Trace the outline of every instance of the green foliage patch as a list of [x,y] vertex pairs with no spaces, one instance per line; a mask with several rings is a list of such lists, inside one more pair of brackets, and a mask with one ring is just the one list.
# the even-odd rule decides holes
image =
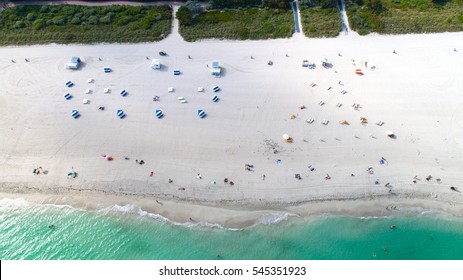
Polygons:
[[202,39],[214,38],[223,39],[237,39],[241,40],[250,39],[256,40],[257,39],[282,38],[290,37],[293,33],[294,29],[294,22],[292,10],[270,9],[239,9],[241,10],[219,11],[213,11],[205,12],[195,17],[190,25],[181,24],[179,30],[183,38],[187,41],[194,41]]
[[157,41],[168,35],[171,27],[172,9],[167,6],[121,6],[117,5],[94,7],[67,5],[40,6],[36,5],[22,5],[6,9],[0,13],[0,45],[21,45],[55,43],[66,43],[131,42],[138,42]]
[[327,8],[317,7],[308,7],[301,4],[300,11],[302,25],[302,29],[304,33],[307,37],[335,37],[341,32],[342,28],[342,22],[340,17],[340,13],[338,8],[327,5]]
[[365,35],[372,32],[383,34],[431,33],[454,31],[463,31],[463,1],[459,0],[347,0],[346,8],[349,19],[350,27],[361,35]]

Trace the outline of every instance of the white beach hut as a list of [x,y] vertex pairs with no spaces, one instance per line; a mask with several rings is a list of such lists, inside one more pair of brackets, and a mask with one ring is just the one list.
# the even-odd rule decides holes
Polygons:
[[161,64],[160,59],[153,59],[151,63],[151,68],[154,69],[161,69]]

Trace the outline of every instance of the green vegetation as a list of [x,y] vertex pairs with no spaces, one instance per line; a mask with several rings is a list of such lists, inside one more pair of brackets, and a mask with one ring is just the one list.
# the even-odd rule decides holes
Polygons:
[[463,31],[463,0],[347,0],[347,12],[351,28],[362,35],[372,32],[383,34],[427,33],[453,31]]
[[6,9],[0,13],[0,45],[20,45],[31,44],[64,43],[132,42],[158,41],[169,34],[171,26],[172,10],[169,6],[113,6],[92,7],[69,5],[36,6],[32,5],[29,6],[18,6]]
[[213,11],[205,12],[193,18],[192,22],[188,25],[184,24],[180,24],[180,33],[186,41],[195,41],[199,39],[215,38],[222,39],[257,39],[280,38],[290,37],[294,30],[294,23],[292,9],[260,9],[254,8],[252,9],[242,9],[226,11]]
[[258,7],[263,8],[263,7],[283,9],[287,9],[290,7],[290,3],[294,0],[210,0],[210,4],[211,8],[215,9],[232,8],[245,8]]
[[340,11],[336,6],[334,0],[328,4],[319,4],[320,6],[309,7],[305,5],[300,5],[300,10],[302,25],[302,29],[304,33],[307,37],[335,37],[341,32],[342,28],[342,22],[340,16]]

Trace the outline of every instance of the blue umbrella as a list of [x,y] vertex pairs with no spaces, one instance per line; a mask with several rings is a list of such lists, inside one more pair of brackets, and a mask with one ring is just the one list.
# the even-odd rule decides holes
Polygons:
[[122,119],[126,116],[124,112],[122,111],[124,110],[117,110],[117,116],[121,119]]
[[155,114],[158,119],[161,119],[164,115],[162,111],[161,110],[157,110],[156,109]]
[[202,110],[198,110],[197,113],[200,118],[204,118],[206,115],[206,113]]

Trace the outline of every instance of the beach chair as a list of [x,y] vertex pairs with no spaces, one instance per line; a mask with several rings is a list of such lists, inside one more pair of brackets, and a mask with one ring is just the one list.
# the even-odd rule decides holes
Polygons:
[[80,117],[80,115],[78,111],[76,110],[72,110],[71,115],[74,119],[76,119]]
[[155,114],[158,119],[161,119],[164,115],[162,111],[161,110],[157,110],[156,109]]
[[64,96],[65,99],[68,100],[72,99],[73,96],[69,93],[66,93]]
[[111,90],[108,88],[104,88],[104,92],[105,94],[109,94]]
[[308,123],[311,124],[314,122],[314,119],[311,117],[305,121]]
[[71,82],[70,80],[66,82],[66,86],[70,88],[71,87],[74,85],[72,81]]
[[213,92],[219,92],[221,90],[219,86],[214,86],[213,88]]
[[342,103],[338,103],[337,102],[336,107],[340,108],[342,105]]
[[92,90],[90,89],[86,89],[85,92],[85,94],[91,94],[92,92]]
[[379,121],[375,123],[379,126],[381,126],[385,123],[384,122],[380,120],[381,121]]
[[103,69],[105,73],[109,73],[112,72],[112,69],[108,67],[104,67]]
[[204,90],[204,88],[202,87],[198,87],[197,90],[197,92],[203,92]]
[[125,118],[126,116],[124,112],[122,111],[124,110],[119,110],[121,109],[117,110],[117,111],[116,115],[121,119]]
[[328,120],[324,119],[322,122],[322,124],[326,125],[330,122]]
[[174,92],[175,89],[173,87],[169,87],[168,90],[168,92]]
[[202,110],[198,110],[197,113],[200,118],[202,118],[206,117],[206,113]]
[[121,96],[123,97],[127,96],[128,93],[124,88],[120,93]]
[[183,100],[186,98],[182,97],[178,97],[178,100],[182,101]]
[[183,103],[187,103],[187,100],[184,99],[179,102]]
[[88,99],[83,99],[83,104],[90,104],[90,100]]
[[320,102],[318,103],[321,107],[322,106],[326,103],[324,101],[320,100]]
[[219,100],[218,96],[216,94],[214,97],[213,95],[212,101],[214,102],[218,102]]
[[174,75],[180,75],[181,73],[179,69],[174,69],[173,72]]

